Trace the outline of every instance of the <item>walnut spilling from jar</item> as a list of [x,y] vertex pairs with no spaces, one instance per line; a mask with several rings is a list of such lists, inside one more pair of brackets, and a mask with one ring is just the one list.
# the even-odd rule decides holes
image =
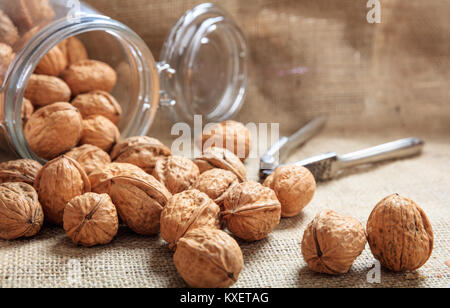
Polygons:
[[72,158],[78,162],[85,170],[88,175],[95,170],[103,167],[111,162],[110,156],[104,151],[96,146],[91,145],[87,144],[73,149],[65,154],[67,156]]
[[189,159],[184,157],[176,156],[168,156],[157,161],[155,168],[153,172],[153,176],[167,187],[168,190],[173,194],[179,193],[188,189],[198,177],[200,175],[198,167]]
[[122,112],[122,109],[120,105],[112,95],[107,92],[103,91],[93,91],[88,93],[78,95],[71,102],[74,107],[78,108],[83,117],[86,118],[90,116],[99,115],[103,116],[107,118],[116,125],[119,123]]
[[199,168],[201,173],[211,169],[218,168],[231,171],[238,177],[239,181],[244,182],[246,179],[246,171],[245,167],[239,158],[233,153],[223,148],[212,147],[205,150],[202,156],[194,160]]
[[29,159],[21,159],[0,163],[0,183],[11,182],[23,182],[28,184],[33,185],[35,179],[42,166],[39,162]]
[[88,144],[94,145],[107,152],[109,152],[112,148],[120,139],[120,133],[117,127],[110,120],[105,117],[97,115],[98,116],[91,116],[83,120],[83,127],[81,135],[80,143],[81,145]]

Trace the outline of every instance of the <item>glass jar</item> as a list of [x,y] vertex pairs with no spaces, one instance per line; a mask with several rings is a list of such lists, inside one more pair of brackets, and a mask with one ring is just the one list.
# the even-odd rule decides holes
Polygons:
[[[122,138],[147,134],[158,109],[165,109],[173,121],[181,121],[191,124],[195,115],[203,115],[203,122],[214,122],[226,120],[236,114],[242,106],[247,86],[247,45],[242,33],[232,18],[221,7],[208,3],[202,4],[189,11],[178,21],[169,34],[163,47],[160,62],[156,62],[148,47],[139,36],[123,24],[100,14],[87,5],[73,0],[0,0],[0,8],[3,12],[2,20],[6,14],[18,29],[18,38],[10,45],[14,48],[15,57],[2,75],[0,62],[0,79],[3,79],[0,90],[0,134],[1,160],[12,159],[16,157],[30,158],[46,162],[32,152],[25,139],[21,114],[23,97],[28,80],[42,57],[53,47],[68,37],[76,36],[85,44],[90,58],[105,62],[117,70],[118,82],[111,94],[120,102],[123,112],[119,127]],[[1,37],[3,33],[0,24],[0,42],[4,42],[11,38]],[[23,26],[24,17],[36,22]]]

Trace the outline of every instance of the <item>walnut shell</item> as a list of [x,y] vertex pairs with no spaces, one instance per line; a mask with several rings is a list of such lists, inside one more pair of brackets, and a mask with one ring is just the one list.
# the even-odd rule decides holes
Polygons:
[[65,154],[67,156],[72,158],[78,162],[85,170],[88,175],[95,170],[103,167],[111,162],[110,156],[106,152],[101,149],[97,147],[92,145],[87,144],[73,149]]
[[116,162],[123,163],[131,163],[141,168],[148,173],[152,174],[157,161],[162,158],[167,157],[172,155],[170,149],[163,144],[157,139],[145,136],[134,136],[121,141],[115,146],[111,152],[111,159]]
[[101,115],[107,118],[112,122],[117,125],[119,123],[122,112],[122,108],[112,95],[107,92],[103,91],[93,91],[88,93],[79,95],[72,100],[72,105],[79,109],[84,119],[85,118],[95,115]]
[[242,123],[230,120],[228,120],[214,125],[203,131],[201,138],[203,150],[212,146],[221,148],[225,148],[232,152],[242,160],[245,160],[249,156],[250,148],[250,132]]
[[265,187],[257,182],[249,181],[234,186],[226,196],[224,202],[224,209],[222,216],[226,223],[229,230],[238,237],[247,241],[256,241],[265,238],[279,224],[281,212],[281,206],[274,192],[269,188]]
[[36,106],[40,107],[52,104],[56,102],[68,102],[71,96],[71,92],[69,86],[61,79],[57,77],[37,74],[32,74],[25,90],[24,96],[28,99]]
[[22,102],[21,115],[22,119],[22,123],[25,124],[34,111],[34,107],[33,105],[28,99],[24,98]]
[[54,46],[41,60],[36,68],[35,73],[37,74],[41,74],[53,76],[59,76],[63,70],[67,67],[68,63],[67,59],[65,55],[58,46]]
[[9,68],[9,67],[15,56],[12,47],[6,44],[2,43],[0,43],[0,84],[3,83],[3,80]]
[[13,240],[22,237],[30,237],[36,235],[42,227],[44,219],[43,211],[41,205],[38,200],[38,195],[31,185],[24,183],[2,183],[0,186],[0,239]]
[[102,174],[97,170],[90,176],[94,179],[93,191],[97,193],[106,193],[110,195],[117,208],[120,217],[125,224],[135,232],[142,235],[153,235],[158,233],[160,228],[160,218],[162,210],[171,196],[170,192],[158,181],[152,176],[147,174],[141,169],[135,166],[128,164],[111,164],[104,167],[107,171]]
[[434,237],[431,224],[424,212],[413,200],[394,194],[385,198],[378,203],[373,210],[367,222],[367,227],[368,241],[372,252],[375,258],[385,267],[396,272],[409,270],[410,271],[416,270],[425,264],[430,257],[433,249],[433,245]]
[[73,94],[76,95],[89,92],[96,90],[100,90],[110,92],[114,87],[117,81],[117,73],[107,64],[99,61],[91,60],[81,60],[70,65],[61,75],[69,86]]
[[25,137],[31,149],[39,156],[46,159],[51,159],[69,150],[77,145],[81,137],[82,129],[82,119],[79,111],[68,103],[56,103],[41,108],[32,114],[25,125],[24,132]]
[[21,159],[0,163],[0,183],[11,182],[21,182],[33,185],[35,179],[42,166],[39,162],[29,159]]
[[69,65],[77,62],[81,60],[87,60],[88,58],[88,54],[86,49],[84,45],[78,38],[74,37],[69,37],[69,38],[65,40],[58,44],[58,46],[61,50],[65,56]]
[[235,240],[225,232],[217,229],[200,228],[189,231],[184,237],[179,240],[177,249],[174,255],[174,263],[179,273],[184,280],[190,287],[201,288],[224,288],[229,287],[237,282],[240,273],[243,267],[243,257],[241,249]]
[[334,275],[343,274],[349,271],[354,261],[363,252],[366,242],[366,234],[363,225],[356,219],[352,217],[340,215],[330,210],[326,210],[319,213],[307,227],[304,233],[301,245],[302,254],[305,261],[311,270],[321,273],[325,273]]
[[82,245],[87,247],[91,247],[97,245],[102,245],[111,242],[118,232],[118,217],[116,207],[112,202],[110,197],[106,194],[87,193],[73,198],[65,207],[63,216],[64,228],[68,237],[77,245]]
[[8,15],[6,15],[1,9],[0,11],[0,43],[4,43],[12,46],[18,39],[19,37],[18,30]]
[[167,188],[172,194],[176,194],[188,189],[198,177],[200,175],[198,167],[189,159],[184,157],[176,156],[168,156],[157,161],[155,168],[153,172],[153,176],[167,187]]
[[233,153],[223,148],[212,147],[205,150],[202,156],[198,158],[194,161],[200,169],[200,173],[204,172],[211,169],[218,168],[231,171],[237,176],[240,182],[246,181],[246,171],[245,167],[239,158]]
[[5,10],[11,17],[21,32],[27,31],[31,28],[37,24],[44,24],[49,22],[55,17],[55,13],[49,2],[51,0],[16,0],[12,1],[6,1]]
[[212,201],[207,195],[197,190],[188,190],[181,193],[174,195],[169,200],[162,212],[161,217],[161,235],[164,240],[169,243],[171,249],[175,248],[180,238],[181,238],[190,230],[201,227],[218,228],[220,227],[220,223],[219,214],[220,210],[219,206]]
[[61,156],[48,162],[39,172],[34,182],[34,186],[39,196],[39,200],[43,207],[46,221],[53,224],[62,225],[64,209],[67,203],[75,197],[83,194],[91,190],[90,182],[84,170],[78,162],[71,158],[66,156]]
[[191,188],[196,189],[202,192],[207,194],[211,199],[223,209],[223,203],[226,195],[233,187],[239,183],[237,176],[232,172],[227,170],[215,168],[202,173],[194,183]]
[[105,151],[109,152],[112,148],[120,139],[120,133],[116,125],[109,120],[105,117],[98,115],[94,116],[91,116],[83,120],[83,128],[81,136],[80,144],[90,144],[96,146]]
[[275,191],[277,197],[281,204],[281,217],[292,217],[298,215],[311,201],[314,195],[316,187],[316,183],[314,177],[310,171],[304,167],[291,165],[292,166],[284,166],[276,169],[272,177],[269,177],[264,183],[265,186],[269,187]]

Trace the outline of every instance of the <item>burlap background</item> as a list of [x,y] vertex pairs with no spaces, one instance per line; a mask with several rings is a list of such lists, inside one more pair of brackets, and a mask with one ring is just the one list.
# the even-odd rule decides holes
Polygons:
[[[251,49],[251,84],[246,104],[237,119],[246,122],[279,122],[282,134],[290,134],[315,115],[325,113],[331,118],[325,131],[293,155],[293,160],[328,151],[344,153],[385,142],[414,135],[427,141],[423,155],[417,158],[373,166],[357,172],[350,172],[331,182],[319,184],[315,198],[299,217],[282,220],[278,228],[266,239],[253,244],[242,243],[245,265],[236,287],[449,287],[449,268],[445,263],[450,257],[449,245],[450,183],[450,107],[449,103],[450,51],[450,3],[445,0],[382,1],[382,23],[374,26],[366,22],[366,1],[238,0],[217,1],[237,18],[248,39]],[[11,242],[0,241],[0,286],[7,287],[78,287],[185,287],[173,265],[171,252],[159,237],[140,237],[123,227],[111,245],[89,249],[74,247],[61,230],[46,227],[36,238]],[[328,208],[354,216],[365,223],[374,205],[383,197],[396,192],[416,200],[429,216],[435,232],[435,249],[428,263],[415,274],[395,274],[382,270],[380,284],[368,284],[365,277],[374,263],[368,245],[348,274],[337,277],[316,274],[308,270],[301,256],[300,243],[304,228],[320,209]],[[166,34],[181,14],[201,1],[185,1],[131,0],[125,1],[92,0],[88,2],[106,14],[129,25],[145,39],[157,57]],[[169,142],[174,138],[169,134],[170,122],[160,114],[150,134]],[[253,160],[248,162],[250,178],[256,178],[258,162]]]

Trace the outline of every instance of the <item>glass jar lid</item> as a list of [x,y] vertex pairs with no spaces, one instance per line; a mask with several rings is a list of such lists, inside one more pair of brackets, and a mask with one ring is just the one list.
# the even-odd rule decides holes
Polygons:
[[247,86],[247,61],[248,55],[247,44],[244,36],[235,22],[223,9],[214,4],[206,3],[200,5],[189,11],[180,19],[171,31],[163,47],[160,62],[158,66],[160,72],[161,94],[160,104],[168,110],[171,117],[174,121],[180,121],[192,123],[195,115],[202,115],[205,122],[218,122],[231,118],[240,110],[245,97]]

